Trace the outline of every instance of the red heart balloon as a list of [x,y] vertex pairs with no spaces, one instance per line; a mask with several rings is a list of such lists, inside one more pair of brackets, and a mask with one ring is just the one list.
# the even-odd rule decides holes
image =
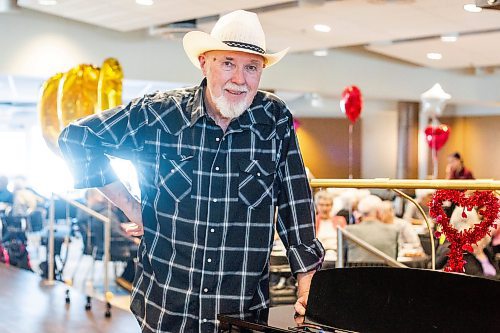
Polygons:
[[[494,195],[492,191],[476,191],[468,197],[465,191],[455,190],[437,190],[429,204],[429,212],[431,217],[442,227],[442,231],[450,243],[449,247],[450,251],[448,255],[449,259],[444,271],[464,272],[464,268],[463,251],[467,251],[472,252],[472,244],[475,244],[492,231],[491,227],[496,228],[497,226],[496,221],[498,217],[500,209],[500,200]],[[464,208],[462,215],[466,217],[466,210],[469,211],[476,207],[479,207],[478,214],[483,216],[481,222],[468,229],[459,232],[450,224],[450,220],[443,209],[443,201],[449,201],[454,202],[459,206]],[[441,236],[436,233],[436,237]]]
[[353,124],[355,123],[359,116],[362,110],[362,99],[360,90],[355,86],[348,86],[343,90],[341,97],[340,106],[342,111]]
[[439,126],[434,126],[430,125],[425,128],[425,137],[428,144],[431,149],[440,150],[444,146],[448,139],[450,132],[450,127],[444,124],[440,124]]

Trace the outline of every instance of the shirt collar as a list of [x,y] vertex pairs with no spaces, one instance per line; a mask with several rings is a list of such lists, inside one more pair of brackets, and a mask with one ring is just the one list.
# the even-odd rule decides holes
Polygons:
[[204,105],[204,96],[206,89],[207,82],[206,78],[204,78],[195,92],[194,95],[191,114],[190,126],[192,127],[202,116],[206,115],[206,111]]

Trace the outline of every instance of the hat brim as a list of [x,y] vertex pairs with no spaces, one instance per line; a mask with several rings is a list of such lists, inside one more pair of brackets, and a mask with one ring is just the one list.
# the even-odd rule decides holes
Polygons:
[[195,67],[200,68],[198,57],[205,52],[218,50],[223,51],[235,51],[248,53],[262,56],[265,60],[266,67],[270,67],[280,61],[285,56],[289,49],[289,47],[279,52],[273,53],[264,53],[264,54],[254,51],[242,48],[234,47],[228,45],[210,36],[210,34],[200,31],[192,31],[185,34],[183,41],[183,47],[189,59]]

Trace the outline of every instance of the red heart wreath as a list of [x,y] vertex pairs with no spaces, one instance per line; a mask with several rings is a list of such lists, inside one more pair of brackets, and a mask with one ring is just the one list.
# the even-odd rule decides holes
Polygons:
[[[474,252],[471,245],[476,243],[492,231],[489,227],[497,228],[496,221],[498,217],[500,209],[500,204],[499,200],[492,191],[477,191],[467,197],[465,191],[455,190],[437,190],[429,204],[430,209],[429,211],[430,215],[442,228],[442,232],[450,243],[449,247],[450,251],[448,255],[448,263],[444,270],[450,272],[464,272],[464,266],[466,262],[463,258],[463,251]],[[473,227],[459,232],[450,224],[450,220],[445,213],[442,206],[444,201],[451,201],[464,208],[462,215],[465,219],[467,216],[465,210],[470,211],[476,207],[479,215],[483,217],[482,221]],[[442,233],[436,232],[435,235],[438,239]]]

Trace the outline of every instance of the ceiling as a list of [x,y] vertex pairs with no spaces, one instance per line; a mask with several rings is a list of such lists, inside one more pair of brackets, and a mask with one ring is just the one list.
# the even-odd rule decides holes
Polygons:
[[[221,0],[214,1],[200,0],[155,0],[152,6],[139,6],[135,0],[58,0],[56,5],[46,6],[40,4],[38,0],[19,0],[18,6],[126,33],[138,30],[145,30],[152,34],[166,35],[177,37],[186,30],[172,23],[194,19],[194,30],[210,31],[219,15],[238,9],[247,9],[257,12],[266,33],[268,50],[275,51],[291,46],[291,52],[310,52],[335,48],[354,47],[363,51],[421,66],[442,69],[470,69],[483,73],[496,73],[500,63],[500,53],[497,46],[500,39],[500,10],[485,9],[477,13],[464,11],[464,4],[474,3],[474,0],[303,0],[295,1],[273,0]],[[331,27],[331,32],[318,32],[313,29],[314,24],[325,24]],[[450,34],[458,37],[457,42],[442,42],[440,36]],[[441,60],[427,59],[427,53],[441,53]]]

